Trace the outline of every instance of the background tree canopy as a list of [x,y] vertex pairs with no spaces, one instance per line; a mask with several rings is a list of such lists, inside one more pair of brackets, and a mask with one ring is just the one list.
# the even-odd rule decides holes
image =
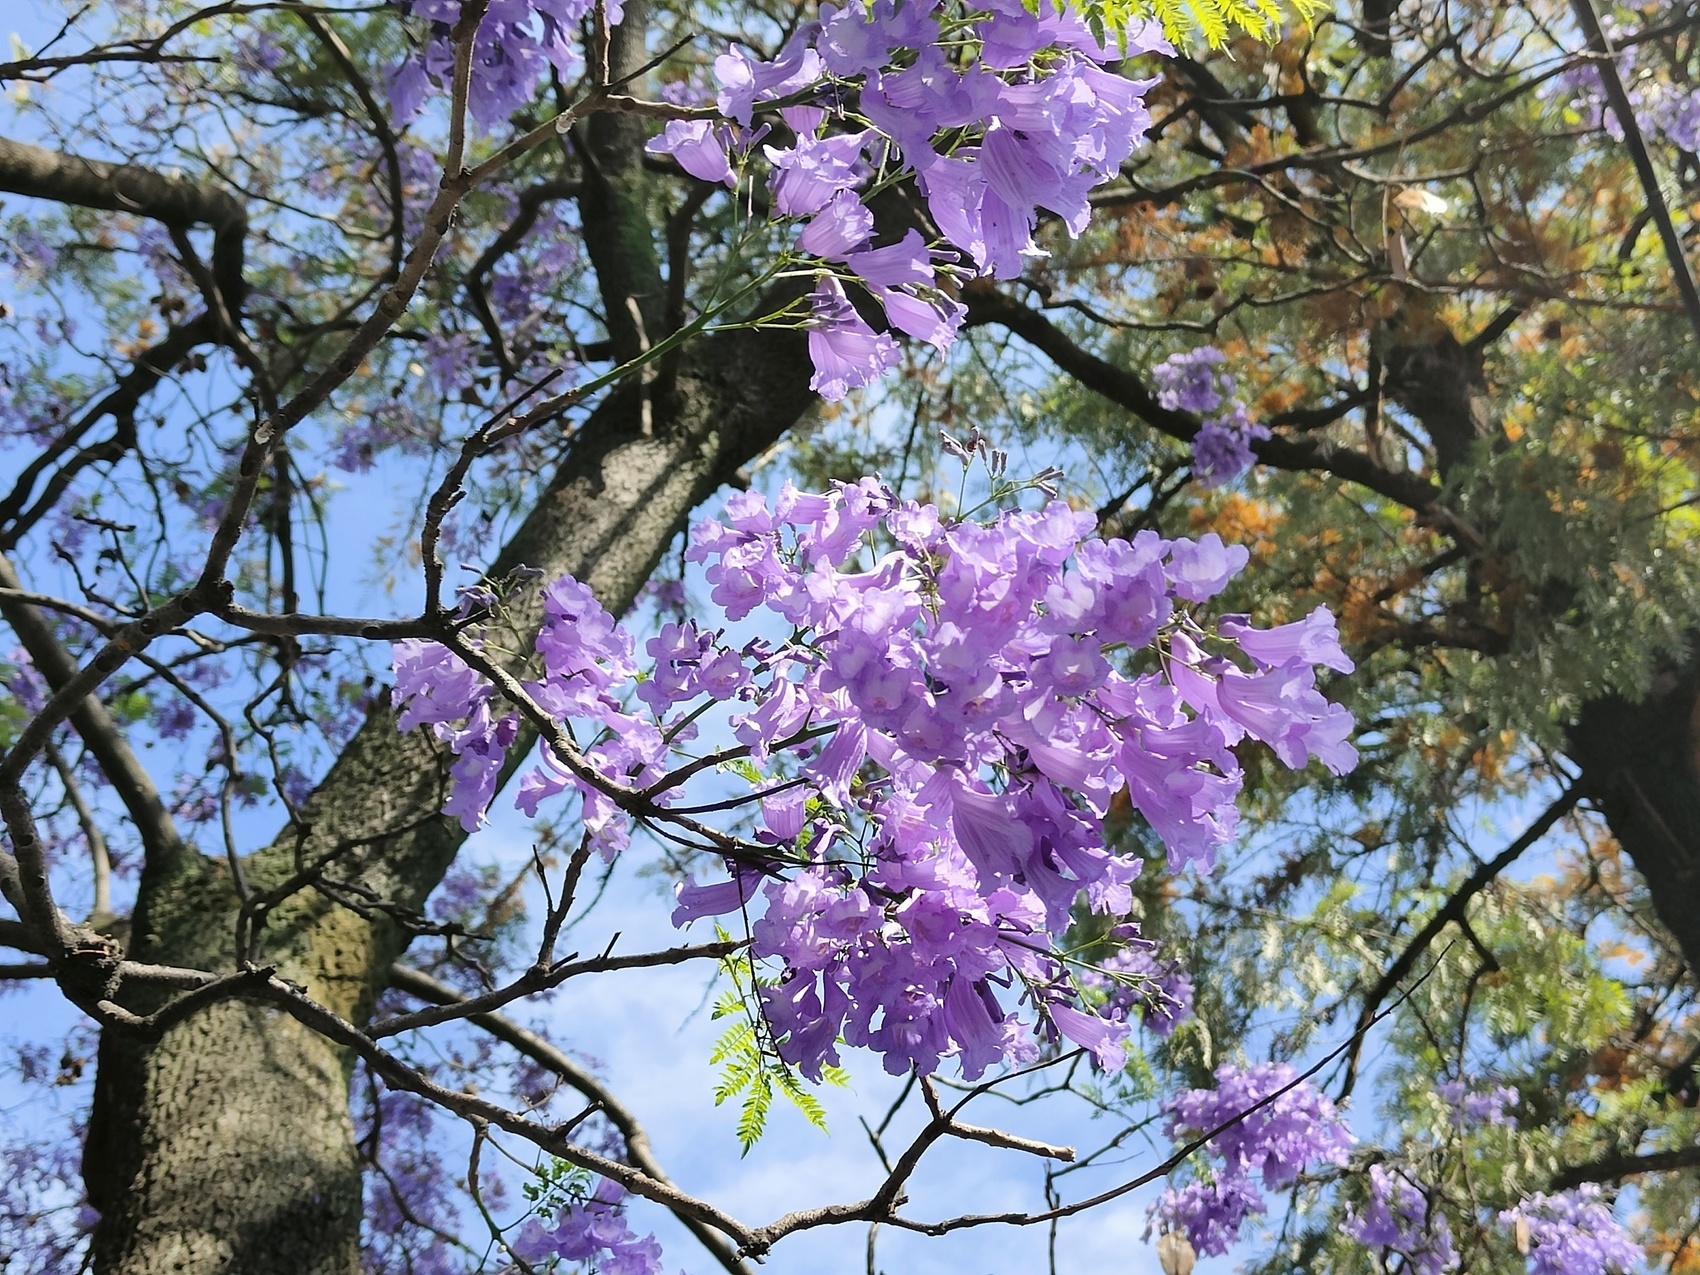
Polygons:
[[[0,1003],[8,1008],[0,1269],[29,1272],[657,1271],[656,1226],[671,1268],[888,1270],[1071,1261],[1071,1238],[1132,1215],[1173,1275],[1200,1254],[1275,1272],[1700,1270],[1700,441],[1700,301],[1688,262],[1700,229],[1700,5],[1183,2],[1075,5],[502,0],[346,4],[110,0],[37,8],[1,66],[0,259],[0,815]],[[799,1165],[765,1195],[668,1172],[649,1128],[570,1015],[600,985],[669,1052],[672,1010],[619,988],[681,985],[714,1021],[696,1100],[733,1152],[778,1139]],[[881,965],[881,1018],[830,1013],[882,959],[919,950],[930,883],[891,877],[889,848],[918,827],[973,869],[937,940],[954,982]],[[1020,602],[995,642],[959,640],[955,569]],[[663,720],[724,662],[724,693],[763,723]],[[868,1171],[850,1183],[805,1167],[829,1108]],[[857,714],[826,740],[819,710],[781,721],[785,676]],[[671,750],[709,795],[669,807],[657,757]],[[1077,716],[1090,707],[1131,740],[1109,771]],[[887,684],[884,641],[912,631],[922,660]],[[988,729],[943,713],[974,677]],[[885,621],[808,608],[849,588]],[[1145,788],[1132,754],[1175,763]]]

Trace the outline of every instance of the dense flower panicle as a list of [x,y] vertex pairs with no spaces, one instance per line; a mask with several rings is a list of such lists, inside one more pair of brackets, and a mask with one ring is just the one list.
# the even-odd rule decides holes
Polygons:
[[[1325,611],[1266,633],[1232,621],[1254,656],[1238,663],[1232,638],[1206,629],[1189,609],[1223,589],[1247,556],[1218,538],[1098,540],[1094,519],[1059,501],[982,523],[951,522],[867,479],[822,493],[736,494],[723,518],[694,527],[687,558],[702,564],[713,602],[732,622],[764,611],[793,635],[782,643],[731,640],[692,621],[665,624],[645,645],[653,670],[639,681],[633,642],[581,584],[565,579],[549,586],[538,647],[546,675],[526,687],[536,705],[583,743],[578,774],[548,746],[519,786],[518,803],[529,813],[555,794],[577,793],[588,833],[611,855],[630,835],[620,793],[654,786],[659,805],[680,796],[665,780],[670,758],[687,759],[685,724],[713,703],[725,704],[731,733],[765,771],[757,836],[728,853],[728,880],[681,886],[675,922],[737,914],[751,919],[752,954],[781,973],[761,999],[781,1055],[815,1078],[843,1042],[877,1051],[894,1074],[955,1058],[967,1075],[1033,1056],[1045,1040],[1082,1046],[1104,1068],[1121,1066],[1136,1004],[1147,1026],[1164,1035],[1190,1005],[1190,982],[1143,941],[1090,970],[1052,948],[1081,900],[1099,914],[1126,915],[1141,862],[1105,846],[1101,820],[1123,789],[1181,863],[1205,862],[1234,834],[1241,772],[1231,746],[1256,737],[1292,766],[1317,756],[1338,770],[1351,765],[1350,718],[1315,690],[1313,661],[1349,668]],[[407,724],[432,724],[456,752],[456,813],[483,807],[504,741],[488,686],[447,653],[397,645],[397,696]],[[1149,671],[1126,666],[1121,651],[1149,651]]]
[[1531,1275],[1627,1275],[1641,1266],[1646,1255],[1613,1216],[1597,1185],[1587,1184],[1568,1191],[1550,1194],[1538,1193],[1499,1215],[1500,1223],[1526,1234]]
[[1323,1164],[1344,1165],[1354,1139],[1328,1099],[1302,1080],[1288,1063],[1266,1063],[1244,1068],[1226,1063],[1216,1069],[1217,1088],[1192,1090],[1173,1097],[1164,1107],[1170,1113],[1166,1132],[1177,1141],[1191,1141],[1227,1124],[1204,1148],[1213,1160],[1213,1178],[1167,1189],[1151,1211],[1170,1228],[1184,1231],[1197,1252],[1220,1256],[1237,1239],[1244,1220],[1267,1209],[1262,1191],[1288,1188],[1309,1168]]
[[[566,80],[577,75],[582,61],[575,34],[580,23],[594,8],[590,0],[490,0],[474,39],[468,106],[475,121],[486,130],[494,128],[531,100],[551,66]],[[433,22],[433,36],[424,49],[408,58],[391,74],[390,103],[398,122],[406,123],[418,112],[431,90],[446,94],[452,75],[454,55],[449,33],[461,15],[461,0],[408,0],[410,13]],[[610,24],[618,24],[622,15],[620,0],[609,0],[605,7]]]
[[1360,1243],[1401,1253],[1413,1275],[1439,1275],[1458,1268],[1458,1257],[1453,1244],[1450,1225],[1444,1214],[1430,1210],[1429,1201],[1419,1187],[1399,1172],[1377,1164],[1369,1168],[1369,1197],[1362,1208],[1348,1213],[1344,1230]]

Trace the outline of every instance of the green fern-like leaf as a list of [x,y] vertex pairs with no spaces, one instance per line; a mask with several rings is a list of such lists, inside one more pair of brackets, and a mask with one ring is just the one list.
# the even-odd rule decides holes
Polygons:
[[757,1069],[742,1108],[736,1132],[742,1147],[742,1154],[747,1155],[749,1151],[761,1137],[765,1130],[767,1116],[773,1097],[772,1084],[766,1069]]
[[774,1070],[773,1076],[786,1096],[813,1126],[825,1132],[827,1128],[825,1112],[819,1101],[804,1085],[800,1079],[787,1068]]
[[[1152,20],[1160,25],[1167,39],[1181,50],[1201,39],[1210,48],[1223,47],[1238,31],[1267,42],[1276,40],[1289,13],[1306,24],[1323,8],[1319,0],[1236,0],[1068,0],[1101,37],[1113,36],[1125,46],[1126,33],[1137,25]],[[1037,12],[1040,0],[1026,0],[1031,11]]]
[[728,1030],[717,1042],[710,1058],[711,1065],[717,1065],[735,1057],[742,1058],[759,1054],[754,1045],[754,1031],[748,1023],[739,1023]]

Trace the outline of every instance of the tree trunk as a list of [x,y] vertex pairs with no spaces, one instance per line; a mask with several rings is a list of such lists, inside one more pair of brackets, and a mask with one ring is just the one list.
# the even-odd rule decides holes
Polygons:
[[1700,978],[1700,638],[1684,667],[1660,670],[1647,696],[1637,703],[1613,696],[1587,703],[1568,734],[1567,752],[1581,768],[1580,789],[1602,809],[1614,836],[1647,883],[1655,912],[1676,939],[1693,977]]
[[[242,1275],[349,1275],[358,1270],[361,1182],[348,1106],[349,1059],[281,1013],[250,1004],[227,1003],[192,1017],[151,1045],[109,1030],[103,1038],[84,1169],[91,1201],[102,1214],[93,1239],[99,1275],[238,1272]],[[719,334],[688,348],[669,394],[653,406],[654,436],[641,431],[638,393],[630,388],[597,409],[551,485],[492,568],[496,578],[522,564],[585,580],[615,613],[628,606],[691,509],[793,424],[812,402],[803,334],[766,331]],[[324,863],[323,879],[343,897],[376,897],[420,910],[464,839],[457,823],[441,817],[444,759],[425,733],[401,736],[387,708],[373,712],[303,810],[301,819],[243,865],[250,889],[276,888],[305,864]],[[382,912],[355,912],[312,886],[292,893],[268,917],[262,958],[344,1018],[363,1024],[408,936]],[[137,960],[232,969],[237,901],[225,863],[187,850],[144,866],[130,950]],[[533,589],[513,602],[517,627],[534,633],[540,609]],[[510,774],[532,741],[526,735],[510,756]]]

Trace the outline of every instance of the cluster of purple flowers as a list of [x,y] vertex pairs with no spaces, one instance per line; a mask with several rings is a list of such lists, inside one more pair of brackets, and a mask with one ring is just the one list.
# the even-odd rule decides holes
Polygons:
[[1538,1193],[1499,1215],[1500,1223],[1513,1228],[1529,1259],[1531,1275],[1624,1275],[1639,1268],[1646,1256],[1615,1219],[1610,1208],[1603,1202],[1598,1185],[1586,1184],[1571,1190],[1552,1194]]
[[1473,1090],[1461,1079],[1440,1084],[1436,1091],[1441,1100],[1454,1109],[1454,1123],[1464,1126],[1486,1124],[1491,1126],[1512,1127],[1517,1123],[1506,1109],[1516,1106],[1520,1096],[1515,1089],[1507,1086],[1496,1086],[1482,1090]]
[[[989,524],[943,521],[935,507],[900,501],[872,478],[814,495],[786,485],[771,508],[759,491],[731,497],[725,519],[696,526],[687,556],[704,565],[712,600],[731,622],[760,610],[783,621],[793,636],[777,645],[758,637],[738,646],[693,621],[665,625],[646,645],[654,671],[640,683],[631,638],[577,581],[550,584],[538,647],[545,675],[525,686],[538,708],[591,744],[574,760],[544,748],[540,765],[521,779],[518,803],[530,813],[555,794],[578,793],[586,830],[608,855],[627,844],[631,793],[663,809],[684,790],[666,771],[706,706],[725,704],[732,733],[764,772],[759,833],[727,854],[728,880],[681,886],[675,923],[738,912],[750,918],[753,956],[779,963],[781,980],[761,994],[780,1055],[816,1078],[841,1041],[878,1051],[894,1074],[956,1057],[966,1074],[1036,1055],[1032,1026],[1086,1048],[1108,1070],[1125,1063],[1126,1003],[1087,1012],[1067,960],[1052,947],[1081,894],[1097,913],[1125,915],[1140,862],[1105,847],[1101,820],[1122,788],[1181,863],[1203,861],[1235,834],[1241,770],[1230,748],[1252,736],[1294,767],[1315,756],[1339,772],[1355,764],[1350,716],[1315,689],[1315,663],[1350,671],[1328,613],[1262,632],[1231,616],[1210,632],[1187,609],[1220,593],[1248,556],[1217,538],[1099,540],[1092,519],[1055,500],[1039,511],[1006,512]],[[439,646],[408,641],[395,650],[402,728],[430,723],[457,755],[450,809],[472,827],[489,801],[518,721],[494,711],[491,686]],[[1169,1012],[1180,1013],[1187,988],[1140,949],[1126,970],[1166,978]],[[1152,671],[1131,675],[1116,668],[1117,651],[1145,652]],[[1033,1007],[1026,1022],[999,999],[1002,990]]]
[[1155,367],[1153,377],[1160,404],[1168,410],[1190,412],[1202,418],[1202,426],[1192,441],[1194,475],[1203,486],[1217,486],[1243,475],[1253,465],[1252,440],[1270,438],[1269,428],[1251,421],[1243,404],[1234,399],[1235,381],[1223,368],[1225,357],[1216,347],[1207,346],[1170,356]]
[[1162,1039],[1170,1036],[1175,1026],[1192,1015],[1193,987],[1190,975],[1178,962],[1157,956],[1157,943],[1140,937],[1137,924],[1116,927],[1110,938],[1126,944],[1096,965],[1079,970],[1076,983],[1101,994],[1103,1001],[1099,1014],[1117,1021],[1126,1021],[1131,1013],[1138,1011],[1145,1026]]
[[[822,5],[820,19],[800,28],[773,61],[761,61],[734,47],[715,61],[720,121],[672,120],[649,149],[673,156],[692,176],[733,186],[770,126],[753,127],[758,108],[775,112],[790,135],[791,145],[765,145],[775,214],[805,220],[798,246],[827,265],[811,300],[811,351],[817,371],[813,388],[831,400],[872,381],[896,363],[898,346],[889,334],[875,332],[847,299],[839,276],[853,281],[880,305],[891,328],[943,350],[953,342],[965,309],[937,286],[940,265],[960,275],[1016,276],[1039,250],[1033,239],[1041,208],[1053,212],[1076,237],[1088,224],[1090,189],[1113,176],[1150,127],[1143,96],[1154,81],[1132,81],[1103,67],[1123,54],[1097,40],[1074,11],[1001,0],[983,8],[931,0],[879,0],[874,4]],[[873,179],[913,173],[948,247],[932,250],[913,229],[898,242],[872,248],[876,224],[862,197]],[[1128,32],[1128,54],[1172,50],[1153,25]]]
[[[581,60],[573,33],[593,8],[592,0],[490,0],[475,38],[467,105],[475,121],[487,130],[496,127],[531,100],[549,66],[568,79],[577,74]],[[405,123],[417,114],[434,86],[445,94],[451,81],[454,55],[449,33],[461,16],[462,0],[406,0],[410,14],[433,22],[433,33],[425,48],[406,59],[391,75],[390,103],[398,122]],[[608,21],[618,24],[621,16],[620,0],[607,0]]]
[[[1623,48],[1623,38],[1626,34],[1612,14],[1602,15],[1602,27],[1618,51],[1613,58],[1631,107],[1646,132],[1660,134],[1677,149],[1691,153],[1700,150],[1700,91],[1674,78],[1661,77],[1654,69],[1637,66],[1638,47],[1632,43]],[[1556,77],[1550,94],[1565,96],[1565,105],[1591,128],[1602,130],[1619,143],[1624,139],[1623,127],[1608,104],[1598,64],[1580,60]]]
[[11,650],[0,664],[0,682],[21,712],[32,715],[40,711],[48,698],[48,687],[34,667],[29,653],[20,647]]
[[1245,1068],[1226,1063],[1216,1069],[1216,1088],[1186,1091],[1167,1102],[1169,1136],[1179,1141],[1193,1140],[1230,1121],[1204,1148],[1213,1161],[1211,1177],[1166,1190],[1152,1210],[1168,1229],[1182,1231],[1198,1253],[1224,1255],[1248,1217],[1266,1211],[1264,1189],[1278,1190],[1291,1186],[1308,1167],[1323,1164],[1344,1165],[1354,1139],[1328,1099],[1300,1079],[1288,1063],[1264,1063]]
[[1443,1213],[1431,1210],[1424,1192],[1400,1171],[1377,1164],[1369,1168],[1369,1197],[1361,1210],[1354,1210],[1346,1216],[1345,1231],[1360,1243],[1402,1254],[1412,1275],[1439,1275],[1458,1266],[1449,1222]]
[[[998,0],[980,7],[953,0],[878,0],[867,4],[823,4],[770,61],[733,46],[713,62],[715,119],[685,108],[649,146],[653,153],[670,155],[693,177],[734,187],[758,158],[766,161],[773,216],[801,222],[798,247],[822,267],[806,315],[816,391],[834,400],[877,379],[899,360],[896,332],[947,350],[954,340],[966,310],[941,284],[940,275],[1014,277],[1042,252],[1033,238],[1043,209],[1077,237],[1090,221],[1089,192],[1114,176],[1151,126],[1143,98],[1155,80],[1130,80],[1105,64],[1147,52],[1173,53],[1156,24],[1140,24],[1106,45],[1071,8]],[[549,66],[569,77],[582,60],[570,36],[591,8],[590,0],[493,0],[475,38],[470,108],[479,124],[491,128],[530,99]],[[430,41],[393,72],[390,100],[399,120],[412,118],[433,89],[447,86],[454,60],[447,33],[461,14],[461,0],[409,0],[410,12],[435,24]],[[875,220],[864,200],[871,187],[906,174],[915,178],[943,240],[931,246],[912,228],[899,241],[874,247]],[[1221,423],[1208,428],[1204,445],[1220,452],[1209,471],[1226,473],[1233,430]],[[845,293],[845,281],[865,292],[891,330],[877,331]],[[609,3],[608,20],[619,23],[620,5]]]
[[638,1239],[627,1223],[620,1208],[626,1192],[619,1184],[602,1178],[590,1198],[574,1202],[559,1211],[551,1228],[535,1218],[528,1220],[508,1246],[515,1256],[528,1264],[553,1270],[552,1258],[579,1265],[595,1275],[661,1275],[661,1248],[653,1234]]

